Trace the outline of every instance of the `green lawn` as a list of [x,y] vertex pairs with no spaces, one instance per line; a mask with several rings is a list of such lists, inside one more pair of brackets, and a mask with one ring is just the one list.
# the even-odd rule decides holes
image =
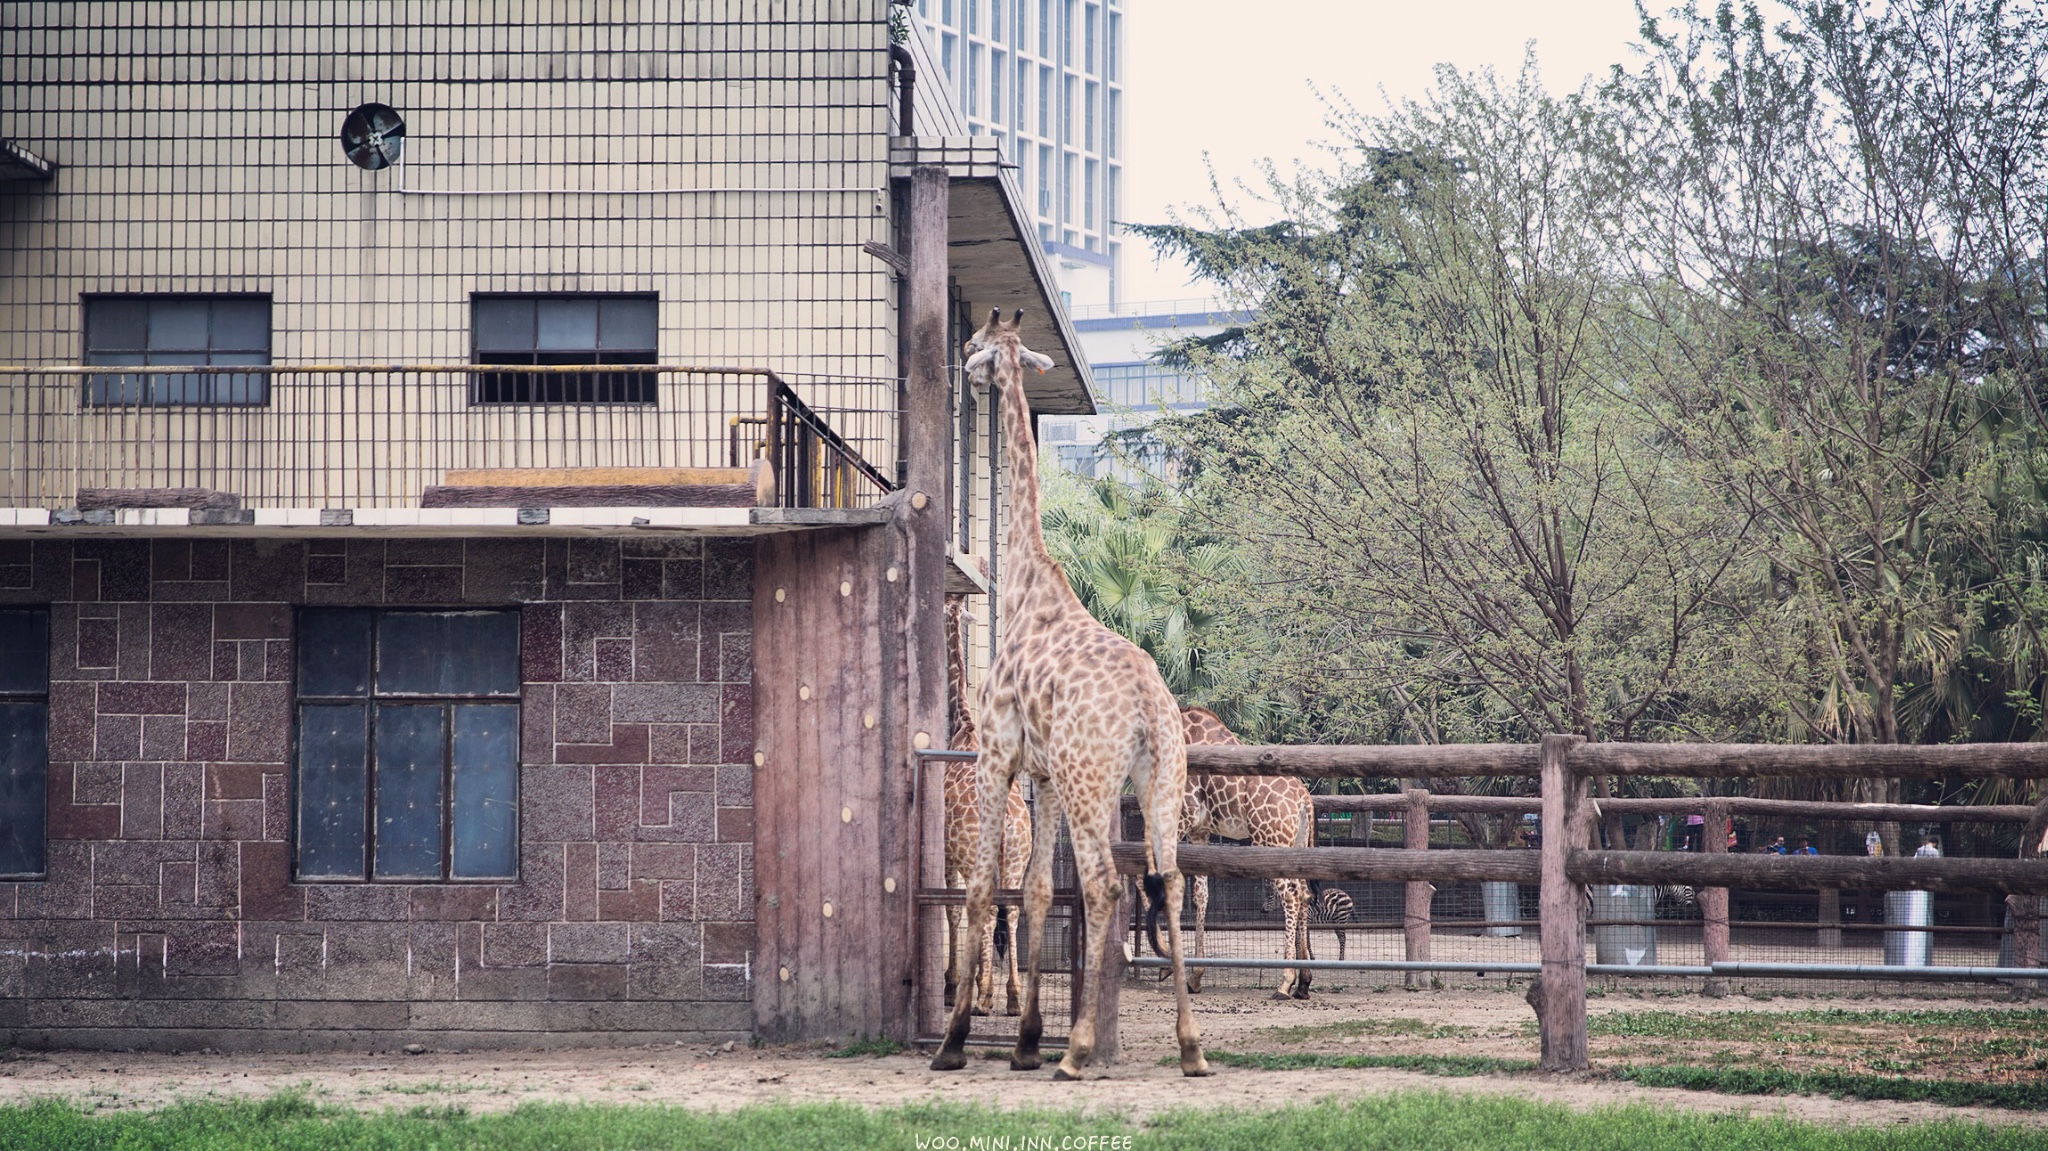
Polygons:
[[86,1113],[62,1103],[0,1109],[0,1147],[12,1151],[382,1151],[530,1151],[764,1148],[829,1151],[956,1149],[1106,1151],[1251,1147],[1263,1151],[1330,1148],[1510,1151],[1555,1147],[1586,1151],[1866,1151],[1921,1149],[1972,1151],[2048,1148],[2048,1133],[1942,1122],[1906,1128],[1830,1128],[1634,1107],[1582,1112],[1521,1100],[1410,1092],[1281,1110],[1176,1112],[1144,1124],[1053,1113],[997,1112],[979,1108],[928,1105],[872,1111],[846,1105],[771,1106],[718,1115],[659,1107],[526,1106],[506,1114],[474,1115],[459,1111],[362,1114],[284,1097],[257,1104],[186,1104],[155,1113]]

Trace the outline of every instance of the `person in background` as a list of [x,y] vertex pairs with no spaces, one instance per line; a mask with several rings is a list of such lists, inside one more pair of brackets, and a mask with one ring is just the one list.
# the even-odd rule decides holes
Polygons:
[[1867,833],[1865,839],[1866,855],[1875,857],[1883,855],[1882,839],[1877,831],[1873,830]]
[[1778,836],[1768,845],[1761,849],[1761,853],[1780,855],[1787,855],[1787,848],[1783,836]]
[[1796,855],[1815,856],[1819,854],[1816,848],[1812,844],[1809,836],[1798,836],[1796,847],[1791,850],[1790,854]]
[[1915,853],[1915,858],[1940,858],[1942,853],[1935,837],[1929,836],[1924,838],[1920,846]]

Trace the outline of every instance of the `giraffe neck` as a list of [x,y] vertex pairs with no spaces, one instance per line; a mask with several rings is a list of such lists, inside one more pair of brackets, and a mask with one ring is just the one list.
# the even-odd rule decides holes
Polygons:
[[968,692],[965,630],[963,625],[964,595],[948,596],[945,623],[947,649],[949,707],[951,712],[952,734],[951,745],[957,750],[974,746],[978,738]]
[[1057,626],[1060,621],[1089,616],[1046,547],[1041,528],[1041,505],[1037,445],[1031,426],[1031,413],[1024,392],[1021,357],[1009,348],[995,358],[1008,468],[1010,516],[1006,534],[1006,566],[999,593],[1006,631],[1016,634]]

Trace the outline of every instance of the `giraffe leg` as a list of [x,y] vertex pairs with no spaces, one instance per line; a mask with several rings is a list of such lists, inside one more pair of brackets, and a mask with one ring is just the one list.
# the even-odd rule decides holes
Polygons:
[[[1070,819],[1077,877],[1083,896],[1087,950],[1080,963],[1079,1013],[1072,1027],[1066,1053],[1053,1073],[1056,1080],[1078,1080],[1094,1053],[1096,1020],[1102,989],[1099,975],[1102,965],[1099,954],[1109,946],[1120,946],[1120,941],[1110,938],[1110,926],[1120,892],[1104,829],[1108,824]],[[1184,974],[1176,963],[1174,974],[1177,979]],[[1182,985],[1178,991],[1184,999],[1187,991]]]
[[[1310,958],[1306,885],[1302,880],[1273,880],[1284,909],[1288,958],[1298,960]],[[1307,999],[1311,976],[1307,968],[1291,968],[1284,971],[1279,997]]]
[[[967,940],[981,940],[992,910],[1001,837],[1002,814],[1012,769],[990,749],[985,747],[977,761],[978,792],[982,816],[977,847],[967,886]],[[965,1066],[964,1046],[971,1026],[977,968],[982,961],[978,947],[970,947],[942,1046],[931,1063],[931,1070],[956,1070]]]
[[[1175,913],[1182,904],[1184,880],[1177,866],[1177,842],[1185,782],[1184,766],[1168,762],[1142,774],[1133,770],[1133,780],[1143,798],[1148,850],[1154,870],[1146,875],[1144,881],[1149,896],[1162,902],[1164,908]],[[1176,1001],[1176,1038],[1180,1051],[1180,1067],[1184,1076],[1195,1077],[1213,1074],[1203,1055],[1199,1031],[1194,1019],[1186,977],[1180,918],[1177,913],[1167,915],[1169,962]]]
[[977,966],[979,977],[973,989],[975,998],[973,1014],[983,1017],[991,1013],[994,997],[993,985],[994,975],[996,919],[1005,912],[999,905],[993,908],[981,937],[974,942],[980,951]]
[[[1192,885],[1195,913],[1195,935],[1193,956],[1206,957],[1206,916],[1209,900],[1209,881],[1207,876],[1195,876]],[[1196,967],[1191,970],[1187,978],[1190,994],[1197,994],[1206,968]]]
[[1034,1071],[1042,1065],[1040,1046],[1043,1029],[1040,1000],[1043,935],[1052,897],[1052,867],[1060,810],[1052,787],[1038,788],[1038,807],[1033,816],[1032,852],[1023,883],[1024,898],[1019,934],[1013,938],[1013,956],[1020,947],[1025,953],[1028,966],[1024,984],[1017,1045],[1012,1055],[1011,1070]]
[[959,935],[963,925],[963,910],[948,906],[944,911],[946,930],[947,963],[945,974],[945,1002],[949,1007],[957,994],[959,985],[957,965],[961,949]]

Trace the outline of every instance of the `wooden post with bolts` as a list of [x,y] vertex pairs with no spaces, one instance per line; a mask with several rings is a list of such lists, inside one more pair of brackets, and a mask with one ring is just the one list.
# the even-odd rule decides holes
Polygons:
[[[1730,960],[1729,891],[1724,887],[1709,887],[1696,892],[1702,918],[1703,963],[1709,965]],[[1703,838],[1704,852],[1711,854],[1727,854],[1730,829],[1730,816],[1727,804],[1710,802],[1706,805]],[[1725,996],[1727,989],[1727,980],[1710,976],[1703,985],[1704,994],[1711,997]]]
[[[1412,881],[1405,884],[1403,924],[1406,960],[1413,962],[1429,961],[1431,949],[1431,911],[1435,885],[1427,881]],[[1410,787],[1404,792],[1408,803],[1404,817],[1404,848],[1411,850],[1426,850],[1429,846],[1429,791]],[[1432,977],[1424,972],[1407,972],[1404,983],[1409,988],[1431,985]]]
[[[895,504],[896,546],[905,578],[882,585],[894,595],[900,622],[903,711],[898,721],[913,748],[943,748],[949,728],[944,599],[950,526],[953,447],[949,397],[949,175],[943,167],[923,166],[913,169],[909,183],[907,244],[909,265],[904,304],[908,337],[903,427],[905,489]],[[915,1032],[915,1009],[905,994],[902,1015],[891,1020],[890,1037],[906,1042]],[[935,820],[925,829],[927,856],[943,859],[943,821]],[[907,925],[914,906],[911,884],[899,902]],[[916,809],[905,807],[894,820],[907,827]],[[876,956],[894,969],[912,957]],[[905,779],[912,773],[910,763],[890,766]],[[928,787],[924,801],[930,804],[942,789]],[[942,764],[931,761],[925,770],[942,776]],[[928,810],[942,812],[942,801]],[[884,840],[885,859],[892,841]]]
[[1572,851],[1582,849],[1591,826],[1585,809],[1586,781],[1571,770],[1567,756],[1582,739],[1575,735],[1545,735],[1540,743],[1539,766],[1542,796],[1540,870],[1541,930],[1541,972],[1526,996],[1538,1018],[1543,1071],[1574,1071],[1586,1069],[1589,1062],[1586,1014],[1586,906],[1581,886],[1567,878],[1567,862]]

